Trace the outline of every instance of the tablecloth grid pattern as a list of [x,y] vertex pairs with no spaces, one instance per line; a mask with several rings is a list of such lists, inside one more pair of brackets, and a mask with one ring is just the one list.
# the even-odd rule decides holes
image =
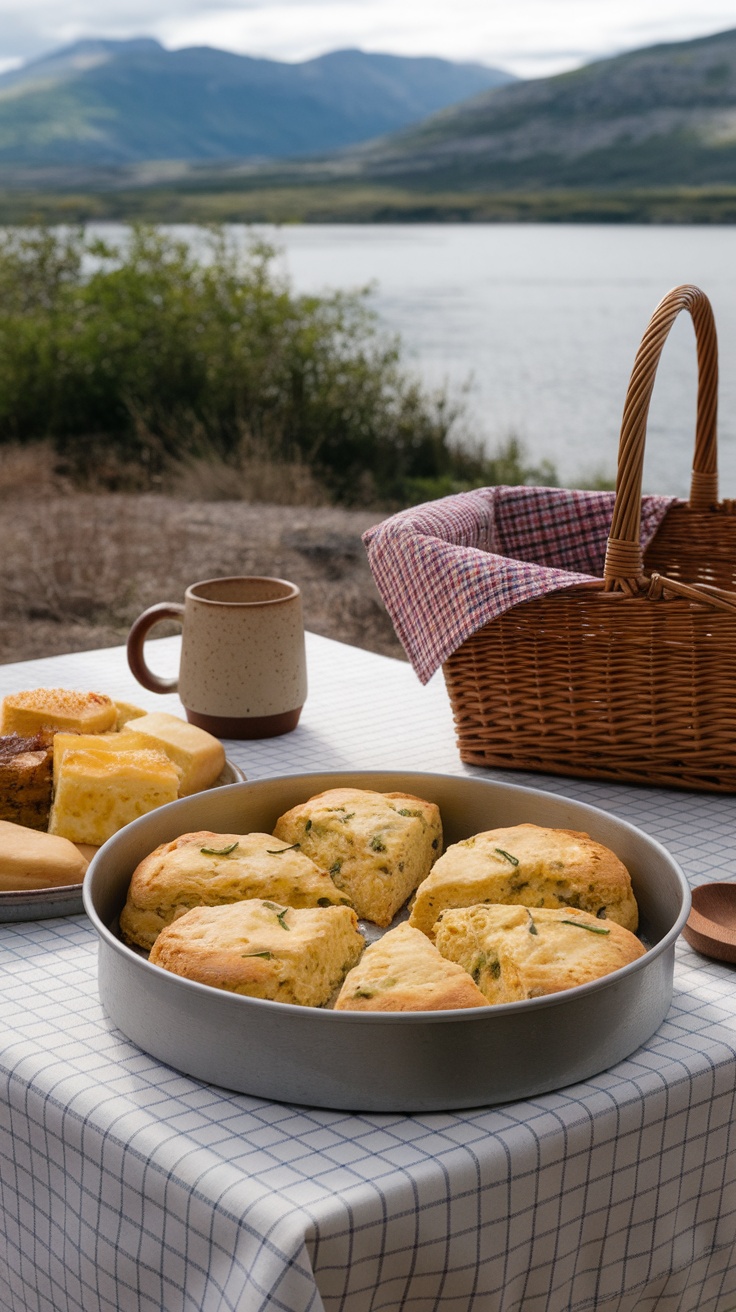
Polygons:
[[[673,1006],[655,1038],[622,1064],[575,1087],[499,1108],[417,1116],[359,1115],[272,1104],[197,1083],[138,1051],[106,1020],[96,993],[96,940],[84,917],[0,926],[0,1207],[0,1307],[5,1312],[226,1312],[582,1312],[733,1312],[736,1307],[736,1154],[733,1150],[736,1038],[733,972],[678,945]],[[286,740],[227,746],[250,776],[342,767],[425,769],[468,774],[457,760],[443,687],[436,680],[422,690],[409,667],[310,638],[310,696],[303,726]],[[734,860],[733,799],[507,774],[497,776],[573,795],[624,815],[666,841],[694,882],[730,875]],[[6,688],[50,681],[91,685],[148,705],[110,652],[6,669]],[[363,695],[368,672],[383,676],[369,700]]]

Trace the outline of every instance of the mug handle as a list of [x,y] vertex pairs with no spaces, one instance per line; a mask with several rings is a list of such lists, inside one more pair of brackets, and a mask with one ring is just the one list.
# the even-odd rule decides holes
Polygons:
[[182,624],[185,608],[183,604],[170,602],[162,602],[149,607],[136,619],[131,627],[127,641],[127,657],[130,670],[138,682],[147,690],[158,693],[172,693],[178,690],[178,677],[171,679],[163,679],[152,672],[145,661],[144,644],[149,631],[158,622],[168,618]]

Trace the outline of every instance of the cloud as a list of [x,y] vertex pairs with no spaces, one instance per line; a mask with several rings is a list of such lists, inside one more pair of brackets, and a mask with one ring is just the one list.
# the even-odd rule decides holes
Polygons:
[[703,35],[734,26],[733,0],[712,0],[700,9],[690,0],[618,0],[616,5],[575,0],[516,0],[513,5],[495,0],[365,0],[106,0],[104,7],[94,0],[23,0],[0,0],[0,62],[27,58],[87,36],[115,38],[150,35],[171,47],[206,44],[245,53],[297,61],[334,49],[349,46],[408,55],[428,55],[500,65],[525,76],[543,75],[637,46]]

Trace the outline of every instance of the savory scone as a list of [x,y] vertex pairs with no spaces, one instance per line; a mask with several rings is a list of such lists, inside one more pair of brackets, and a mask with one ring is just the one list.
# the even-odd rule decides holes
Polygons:
[[52,793],[52,752],[48,735],[41,732],[29,738],[14,733],[0,737],[0,819],[28,828],[47,830]]
[[82,883],[88,862],[71,842],[62,837],[48,834],[39,830],[0,820],[0,891],[22,891],[55,887]]
[[77,843],[100,845],[125,825],[140,816],[177,798],[179,775],[172,762],[161,753],[153,751],[132,751],[110,757],[84,750],[68,750],[64,754],[56,784],[49,822],[49,831]]
[[297,848],[291,848],[269,834],[253,833],[245,835],[201,831],[185,834],[157,848],[139,864],[133,874],[120,920],[121,933],[125,941],[149,949],[163,928],[194,907],[219,905],[260,897],[298,908],[349,904],[345,895],[338,891],[329,875],[322,871]]
[[279,817],[274,834],[288,844],[298,843],[301,851],[329,873],[338,888],[345,892],[359,917],[386,928],[400,907],[429,872],[441,848],[442,834],[440,814],[436,805],[407,794],[377,792],[346,787],[323,792]]
[[117,721],[117,712],[114,702],[106,695],[93,692],[83,693],[71,690],[38,688],[33,690],[10,694],[3,699],[0,733],[16,732],[23,735],[32,735],[43,729],[63,730],[81,733],[101,733],[115,728]]
[[558,992],[601,977],[639,958],[646,951],[632,932],[613,921],[604,922],[595,916],[574,908],[556,909],[494,904],[472,906],[443,912],[436,926],[435,943],[441,955],[463,967],[470,974],[489,1003],[495,1004],[523,1000]]
[[354,910],[344,905],[313,909],[293,909],[270,900],[239,901],[226,906],[194,908],[161,931],[150,954],[150,961],[172,972],[210,986],[253,997],[313,1007],[324,1006],[360,956],[365,945]]
[[430,936],[442,909],[488,903],[515,904],[532,907],[576,907],[635,931],[638,923],[638,910],[627,869],[613,852],[581,832],[525,824],[483,832],[449,847],[419,888],[411,910],[410,923]]
[[374,1011],[430,1011],[487,1006],[487,1000],[464,968],[444,958],[424,934],[402,923],[368,947],[357,965],[348,973],[335,1004],[335,1010]]

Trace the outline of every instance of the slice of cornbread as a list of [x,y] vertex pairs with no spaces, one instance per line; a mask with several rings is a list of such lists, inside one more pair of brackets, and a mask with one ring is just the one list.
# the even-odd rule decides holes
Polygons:
[[211,734],[173,715],[163,712],[155,712],[138,717],[122,727],[121,735],[130,741],[132,746],[143,748],[152,748],[165,752],[181,772],[180,796],[186,796],[212,786],[225,766],[225,753],[221,742]]
[[467,907],[443,912],[436,927],[435,942],[440,954],[467,970],[488,1001],[493,1004],[523,1000],[558,992],[601,977],[641,957],[645,950],[634,934],[614,921],[604,922],[587,912],[572,908],[532,908],[497,904]]
[[157,848],[139,864],[133,874],[120,920],[121,933],[125,941],[149,949],[163,928],[195,906],[225,904],[247,899],[264,898],[297,908],[348,904],[346,896],[338,891],[330,877],[296,848],[289,847],[269,834],[253,833],[242,835],[202,831],[185,834]]
[[65,751],[56,785],[49,823],[49,832],[61,835],[73,842],[100,845],[126,824],[143,814],[178,798],[178,773],[170,760],[161,753],[153,751],[133,751],[110,757],[82,749]]
[[442,909],[488,903],[515,904],[532,907],[576,907],[636,931],[638,911],[628,870],[614,853],[582,832],[523,824],[484,832],[450,846],[417,890],[410,917],[411,925],[430,935]]
[[114,703],[117,715],[116,727],[119,731],[125,724],[134,719],[142,717],[146,715],[146,711],[134,704],[115,699]]
[[124,755],[126,751],[140,750],[129,743],[121,742],[122,735],[116,732],[100,734],[80,734],[59,732],[53,735],[53,776],[55,784],[58,779],[63,758],[67,751],[85,750],[107,758]]
[[401,924],[368,947],[359,962],[347,975],[335,1004],[335,1010],[386,1011],[421,1011],[468,1008],[488,1005],[485,997],[463,967],[443,958],[425,935],[406,924]]
[[88,862],[67,839],[9,822],[0,820],[0,891],[20,891],[55,887],[80,883],[84,876]]
[[29,828],[43,831],[47,829],[52,793],[52,779],[51,748],[46,735],[41,732],[28,739],[14,733],[0,737],[0,819]]
[[82,733],[101,733],[116,727],[117,713],[113,701],[105,695],[93,692],[85,693],[63,689],[39,689],[7,695],[3,701],[0,733],[17,733],[30,736],[45,728]]
[[356,913],[346,906],[317,909],[293,909],[269,900],[246,900],[226,906],[194,908],[161,931],[150,954],[150,961],[172,972],[210,986],[253,997],[312,1007],[324,1007],[364,949],[364,940],[358,929]]
[[299,843],[301,850],[330,874],[338,888],[346,893],[359,916],[386,928],[399,909],[429,871],[441,848],[442,834],[440,814],[436,805],[410,795],[339,787],[318,795],[282,815],[273,832],[286,843]]

